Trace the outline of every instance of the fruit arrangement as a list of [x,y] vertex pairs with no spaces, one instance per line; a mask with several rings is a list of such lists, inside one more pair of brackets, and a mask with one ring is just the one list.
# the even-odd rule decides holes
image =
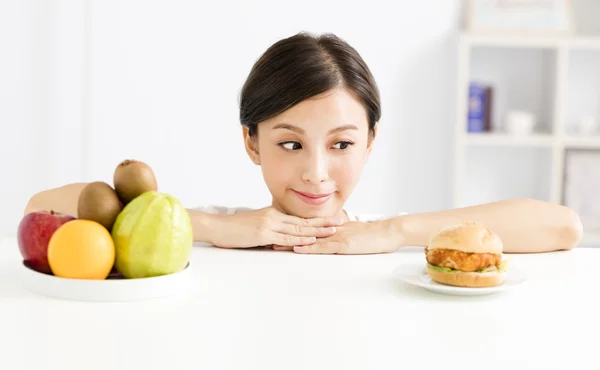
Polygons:
[[46,210],[37,211],[25,215],[19,224],[18,235],[18,245],[25,264],[33,270],[63,278],[100,280],[112,278],[129,279],[159,276],[179,272],[187,266],[193,240],[191,221],[186,210],[176,198],[168,194],[158,192],[157,181],[151,168],[144,162],[133,160],[124,160],[115,169],[113,180],[114,187],[103,181],[92,182],[86,185],[79,195],[77,206],[77,216]]

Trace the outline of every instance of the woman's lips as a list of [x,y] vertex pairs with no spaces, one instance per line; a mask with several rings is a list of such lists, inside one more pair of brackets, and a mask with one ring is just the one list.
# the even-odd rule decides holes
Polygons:
[[334,193],[321,194],[317,194],[301,192],[294,190],[293,191],[300,199],[301,200],[307,204],[312,205],[321,205],[328,201]]

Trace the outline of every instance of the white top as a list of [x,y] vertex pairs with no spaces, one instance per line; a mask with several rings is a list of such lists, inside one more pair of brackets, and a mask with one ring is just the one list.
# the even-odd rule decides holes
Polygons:
[[391,277],[393,269],[404,263],[425,263],[423,248],[404,248],[392,254],[344,256],[330,255],[305,255],[261,249],[235,250],[217,248],[199,244],[191,252],[193,291],[185,297],[126,303],[98,303],[65,301],[45,298],[23,289],[14,274],[21,261],[16,240],[11,237],[0,242],[0,369],[89,370],[129,370],[133,369],[288,370],[440,369],[449,370],[481,369],[490,370],[525,369],[597,369],[598,341],[594,334],[600,332],[600,308],[597,272],[600,250],[579,248],[566,252],[510,255],[511,265],[528,273],[529,281],[515,290],[491,296],[467,297],[442,295],[399,283]]
[[[247,207],[228,207],[217,205],[210,205],[206,206],[199,206],[192,209],[206,213],[221,214],[228,214],[228,215],[245,212],[255,210]],[[378,214],[355,214],[348,211],[344,210],[348,217],[350,221],[370,222],[383,220],[391,217],[403,215],[407,214],[407,212],[400,212],[393,215],[389,216]]]

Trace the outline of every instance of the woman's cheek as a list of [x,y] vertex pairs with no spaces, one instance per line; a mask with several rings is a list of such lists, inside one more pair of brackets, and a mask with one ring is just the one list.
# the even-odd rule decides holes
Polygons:
[[342,159],[339,164],[335,169],[334,179],[338,186],[338,190],[347,192],[353,189],[361,174],[364,163],[363,159],[359,156],[349,156]]
[[270,152],[268,157],[264,156],[261,160],[263,175],[272,192],[277,193],[284,191],[292,180],[291,178],[293,174],[290,172],[297,171],[297,168],[291,160],[280,153],[274,153]]

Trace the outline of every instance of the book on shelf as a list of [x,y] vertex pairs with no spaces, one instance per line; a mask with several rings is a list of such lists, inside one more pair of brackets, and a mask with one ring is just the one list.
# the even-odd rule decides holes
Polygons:
[[491,131],[492,124],[491,119],[492,116],[493,90],[491,86],[478,82],[471,82],[469,86],[468,113],[467,132],[472,133],[487,132]]

